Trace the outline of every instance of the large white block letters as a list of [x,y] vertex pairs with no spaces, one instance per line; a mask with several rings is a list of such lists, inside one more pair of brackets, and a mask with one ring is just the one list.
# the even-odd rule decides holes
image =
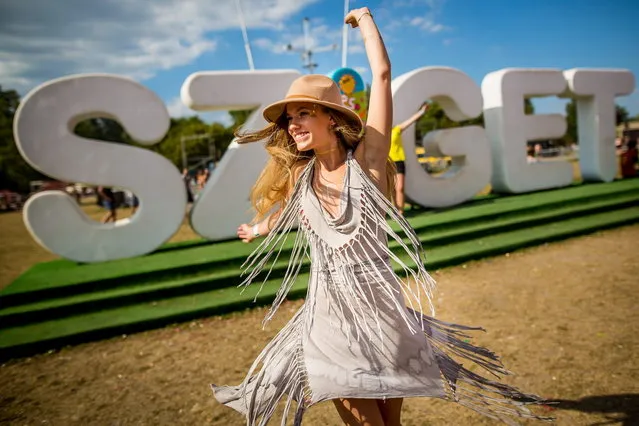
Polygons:
[[[424,146],[427,152],[434,155],[447,155],[452,157],[452,168],[441,177],[434,177],[421,167],[415,154],[415,135],[412,127],[403,132],[402,136],[406,157],[405,193],[410,200],[426,207],[447,207],[466,201],[483,189],[490,182],[491,170],[490,149],[483,128],[476,126],[443,130],[428,133],[424,139]],[[482,99],[480,90],[470,77],[458,70],[441,67],[426,67],[405,74],[395,79],[392,84],[394,112],[394,123],[402,122],[412,115],[426,99],[436,100],[451,119],[460,121],[477,117],[482,113]]]
[[559,138],[565,134],[567,126],[565,118],[561,114],[526,115],[524,109],[524,97],[558,95],[565,91],[566,83],[560,70],[505,69],[487,75],[482,84],[482,92],[484,99],[484,118],[486,130],[492,147],[494,169],[492,183],[494,191],[520,193],[543,189],[569,185],[573,178],[572,166],[567,162],[543,162],[527,164],[526,156],[526,141]]
[[[415,140],[411,129],[403,134],[407,159],[406,194],[412,201],[428,207],[452,206],[467,200],[491,182],[497,191],[518,193],[568,185],[572,182],[572,166],[565,162],[527,164],[525,150],[526,141],[557,138],[565,134],[566,124],[563,115],[525,115],[523,98],[538,96],[571,96],[577,100],[581,168],[585,180],[610,181],[616,173],[614,150],[614,96],[632,93],[635,85],[634,75],[627,70],[601,70],[505,69],[487,75],[480,88],[462,71],[444,67],[426,67],[409,72],[396,78],[392,83],[395,123],[403,121],[427,99],[437,100],[451,119],[459,121],[476,117],[484,111],[485,127],[473,126],[429,132],[423,140],[427,152],[451,156],[454,163],[448,172],[436,177],[428,174],[420,166],[414,152]],[[152,92],[130,79],[109,75],[77,75],[50,81],[32,90],[20,104],[14,122],[16,142],[21,153],[32,166],[51,177],[64,181],[128,188],[140,197],[141,207],[132,219],[105,225],[90,220],[70,197],[61,192],[47,191],[31,197],[25,207],[25,222],[34,239],[47,249],[66,258],[83,262],[97,262],[141,255],[152,251],[172,236],[182,223],[186,202],[186,193],[179,171],[165,159],[150,151],[126,145],[81,139],[72,132],[77,122],[92,117],[108,117],[118,120],[136,141],[150,145],[162,139],[169,126],[169,117],[164,103]],[[234,238],[238,224],[251,220],[249,192],[268,158],[262,144],[238,145],[233,141],[190,212],[191,226],[203,237],[213,240]],[[245,124],[245,129],[256,129],[266,125],[260,113],[263,106],[284,96],[289,85],[299,74],[296,70],[201,72],[190,75],[182,86],[182,101],[194,110],[257,108]]]
[[618,169],[614,143],[615,133],[615,96],[631,94],[635,86],[634,76],[630,71],[622,70],[573,69],[563,72],[568,85],[568,95],[576,100],[577,110],[578,132],[580,155],[580,168],[583,179],[589,181],[613,181]]
[[140,143],[150,145],[162,139],[169,127],[169,117],[165,104],[155,94],[134,81],[122,77],[99,75],[82,75],[63,78],[46,83],[35,89],[23,100],[16,113],[14,125],[17,146],[24,158],[35,168],[61,181],[127,187],[140,198],[140,208],[131,219],[109,224],[100,224],[88,218],[80,209],[74,199],[61,191],[45,191],[30,197],[24,208],[24,216],[27,227],[34,238],[47,249],[66,258],[81,262],[93,262],[138,256],[152,251],[172,236],[181,225],[186,205],[186,193],[178,171],[165,157],[141,148],[80,138],[72,132],[78,122],[91,117],[110,117],[119,121],[130,135]]

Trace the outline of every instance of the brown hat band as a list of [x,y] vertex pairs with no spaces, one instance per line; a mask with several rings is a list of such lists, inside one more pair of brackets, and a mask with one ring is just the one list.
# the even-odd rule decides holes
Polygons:
[[304,94],[288,94],[285,99],[296,98],[306,98],[315,100],[319,100],[319,98],[315,96]]

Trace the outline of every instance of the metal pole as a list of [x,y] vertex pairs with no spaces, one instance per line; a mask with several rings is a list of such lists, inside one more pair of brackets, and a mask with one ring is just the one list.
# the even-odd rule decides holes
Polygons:
[[307,63],[304,65],[310,70],[308,71],[312,74],[314,70],[314,65],[312,62],[312,52],[310,44],[310,20],[307,16],[303,20],[303,25],[304,47]]
[[247,32],[246,25],[243,12],[241,5],[241,0],[236,0],[236,5],[238,10],[238,14],[241,28],[243,36],[245,49],[249,65],[249,69],[252,71],[255,69],[251,50]]
[[[344,23],[343,27],[342,40],[342,68],[345,68],[347,65],[348,43],[348,25]],[[344,5],[344,19],[349,11],[349,0],[345,0]]]
[[182,168],[183,170],[187,168],[187,162],[185,144],[185,138],[183,135],[180,140],[181,140],[181,146],[182,164]]
[[310,73],[313,73],[318,64],[313,62],[313,54],[319,52],[323,52],[331,50],[337,50],[340,46],[336,44],[320,47],[311,46],[310,18],[307,17],[303,19],[303,26],[304,46],[301,48],[295,47],[291,44],[286,45],[285,49],[289,51],[299,52],[301,54],[302,62],[302,68],[308,69]]

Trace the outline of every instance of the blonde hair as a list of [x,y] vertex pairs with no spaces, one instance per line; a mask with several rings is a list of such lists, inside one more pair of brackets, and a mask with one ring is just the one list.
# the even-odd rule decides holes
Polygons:
[[[253,223],[257,223],[267,217],[274,207],[284,208],[290,191],[295,186],[296,171],[314,157],[313,150],[302,152],[298,151],[295,142],[288,132],[288,122],[286,118],[286,114],[282,114],[275,123],[271,123],[263,129],[254,132],[236,133],[237,143],[247,143],[266,140],[265,148],[269,154],[269,159],[251,191],[250,198],[252,205],[256,212]],[[332,129],[335,133],[339,142],[345,149],[354,151],[366,135],[360,135],[359,125],[340,112],[321,106],[324,111],[331,116],[336,125]],[[395,164],[388,158],[386,166],[387,190],[385,195],[392,201],[395,183]]]

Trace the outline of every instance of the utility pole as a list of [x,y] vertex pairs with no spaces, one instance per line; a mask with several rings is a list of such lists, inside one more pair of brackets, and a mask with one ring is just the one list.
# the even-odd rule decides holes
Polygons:
[[252,54],[248,37],[247,30],[243,10],[241,4],[241,0],[236,0],[236,7],[238,12],[238,16],[240,23],[241,28],[244,41],[244,45],[248,63],[249,64],[249,68],[252,72],[255,69]]
[[[348,44],[348,37],[349,25],[345,23],[343,24],[342,41],[342,68],[345,68],[347,66]],[[349,0],[345,0],[344,5],[344,17],[349,13]]]
[[304,48],[295,47],[291,44],[286,45],[286,50],[300,53],[302,58],[303,63],[302,67],[308,70],[311,75],[319,64],[313,62],[313,54],[316,53],[335,50],[339,47],[335,44],[319,47],[312,47],[310,33],[310,19],[306,16],[303,20]]

